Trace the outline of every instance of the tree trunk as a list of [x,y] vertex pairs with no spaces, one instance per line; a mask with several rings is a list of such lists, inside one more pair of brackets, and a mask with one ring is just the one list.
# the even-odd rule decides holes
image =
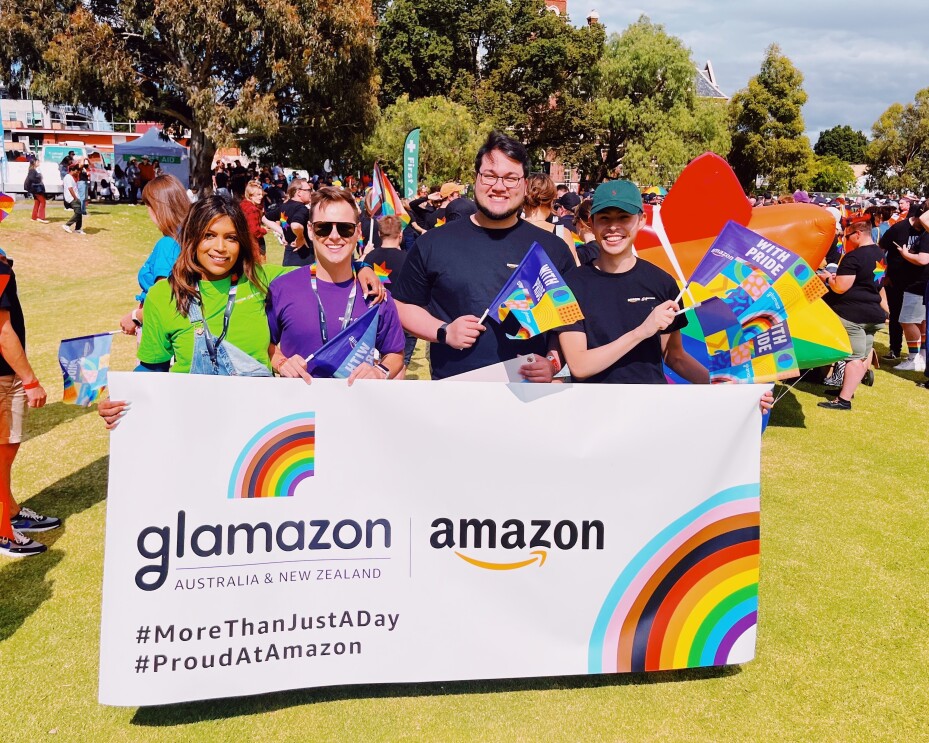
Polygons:
[[213,190],[212,171],[212,164],[216,151],[216,144],[200,128],[196,127],[191,129],[190,148],[189,152],[191,175],[190,174],[191,187],[196,186],[200,188],[198,192],[201,197],[211,194]]

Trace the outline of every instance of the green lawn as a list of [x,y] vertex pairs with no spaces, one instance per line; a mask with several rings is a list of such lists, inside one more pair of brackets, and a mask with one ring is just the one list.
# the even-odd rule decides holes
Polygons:
[[[163,707],[125,709],[97,705],[97,669],[108,437],[96,413],[62,404],[56,353],[60,338],[115,329],[137,290],[135,274],[159,234],[141,207],[92,205],[85,237],[65,234],[59,227],[67,218],[59,202],[49,205],[50,226],[32,223],[24,203],[0,227],[0,246],[13,256],[27,317],[29,356],[50,394],[49,406],[29,415],[30,440],[23,445],[14,470],[14,491],[22,503],[66,519],[65,528],[37,536],[51,547],[43,557],[0,561],[0,664],[5,676],[0,728],[15,742],[53,735],[64,741],[389,740],[923,740],[929,723],[929,587],[929,392],[913,385],[919,375],[879,370],[874,388],[860,388],[851,414],[818,409],[822,388],[802,382],[777,405],[763,444],[761,609],[757,660],[740,668],[646,675],[407,685],[341,687]],[[130,369],[134,360],[134,339],[116,336],[112,367]],[[272,260],[279,260],[280,248],[272,241]]]

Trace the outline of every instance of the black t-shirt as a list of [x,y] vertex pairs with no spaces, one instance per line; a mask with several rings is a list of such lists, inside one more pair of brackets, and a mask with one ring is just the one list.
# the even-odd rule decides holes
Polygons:
[[[521,220],[508,229],[485,229],[478,226],[469,218],[457,220],[421,236],[411,251],[398,280],[392,287],[392,293],[398,301],[423,307],[442,322],[450,322],[463,315],[482,316],[534,242],[538,242],[552,260],[554,267],[564,278],[575,263],[563,239]],[[432,377],[440,379],[512,359],[521,354],[546,354],[547,342],[544,334],[525,340],[514,341],[508,338],[496,322],[485,320],[486,329],[472,348],[460,351],[443,344],[431,344]]]
[[[362,213],[360,220],[362,238],[366,247],[371,244],[372,230],[372,218],[366,213]],[[373,244],[375,248],[381,248],[381,238],[378,225],[375,219],[373,226]]]
[[[641,325],[655,307],[668,300],[674,300],[678,294],[678,286],[672,277],[660,268],[638,257],[631,271],[615,274],[602,272],[593,265],[585,265],[570,273],[566,280],[578,300],[584,319],[558,332],[578,331],[586,334],[588,350],[604,346]],[[607,369],[581,381],[591,383],[664,384],[666,380],[662,365],[661,334],[656,334],[640,343]],[[668,334],[685,326],[688,322],[682,313],[662,334]]]
[[839,317],[854,323],[884,323],[886,315],[880,304],[880,286],[875,278],[875,270],[878,263],[884,261],[884,253],[875,243],[860,247],[843,255],[836,271],[836,276],[855,276],[854,283],[848,291],[840,294],[830,290],[823,298]]
[[[18,294],[15,275],[10,265],[0,261],[0,286],[5,285],[0,296],[0,309],[10,312],[10,324],[24,349],[26,345],[26,337],[24,317]],[[7,376],[15,374],[12,368],[0,355],[0,376]]]
[[896,244],[909,248],[911,252],[929,252],[929,237],[926,232],[910,224],[909,220],[904,219],[889,228],[880,239],[879,246],[886,252],[886,286],[899,290],[911,291],[908,287],[920,281],[923,273],[923,268],[908,262],[899,254]]
[[[280,211],[284,216],[288,226],[284,228],[285,245],[282,266],[302,266],[309,265],[315,260],[308,225],[310,216],[308,208],[302,202],[292,199],[281,205]],[[297,251],[293,247],[296,237],[290,225],[299,223],[304,229],[306,244]],[[280,222],[280,213],[277,218]]]
[[372,250],[365,255],[363,260],[370,265],[377,265],[386,269],[388,274],[386,283],[390,289],[398,280],[402,268],[408,255],[402,250],[398,248],[388,248],[380,247]]
[[224,188],[228,188],[229,177],[225,171],[216,172],[214,176],[217,189]]
[[581,265],[588,265],[598,258],[600,253],[599,244],[595,241],[590,241],[576,248],[578,259]]

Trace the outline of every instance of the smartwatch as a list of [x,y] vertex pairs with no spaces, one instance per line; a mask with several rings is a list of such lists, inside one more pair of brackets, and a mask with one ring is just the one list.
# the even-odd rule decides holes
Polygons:
[[379,363],[375,363],[374,366],[377,370],[381,371],[384,375],[385,379],[390,379],[390,369],[383,364]]
[[447,344],[447,330],[449,323],[444,323],[437,329],[436,334],[437,343],[443,344]]

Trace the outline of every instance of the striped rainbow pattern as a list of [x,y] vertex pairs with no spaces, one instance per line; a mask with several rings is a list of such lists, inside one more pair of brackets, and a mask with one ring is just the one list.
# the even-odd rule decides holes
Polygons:
[[381,198],[380,211],[380,216],[397,215],[405,229],[410,223],[411,219],[405,209],[397,192],[378,163],[374,165],[374,193]]
[[739,486],[720,492],[664,529],[635,556],[612,586],[596,620],[589,643],[588,663],[589,673],[635,672],[723,665],[746,662],[754,657],[758,604],[759,556],[759,484]]
[[382,264],[374,263],[373,269],[377,278],[384,284],[391,283],[390,278],[391,270],[387,266],[386,261]]
[[575,249],[582,247],[586,244],[580,235],[571,231],[570,234]]
[[882,260],[878,260],[873,271],[873,275],[874,283],[879,286],[882,286],[886,275],[886,262]]
[[301,412],[280,419],[270,424],[257,433],[244,448],[237,459],[230,478],[228,499],[271,497],[292,497],[301,481],[314,476],[315,448],[315,414],[311,412]]
[[14,207],[14,201],[13,197],[4,193],[0,193],[0,222],[2,222],[12,211]]

